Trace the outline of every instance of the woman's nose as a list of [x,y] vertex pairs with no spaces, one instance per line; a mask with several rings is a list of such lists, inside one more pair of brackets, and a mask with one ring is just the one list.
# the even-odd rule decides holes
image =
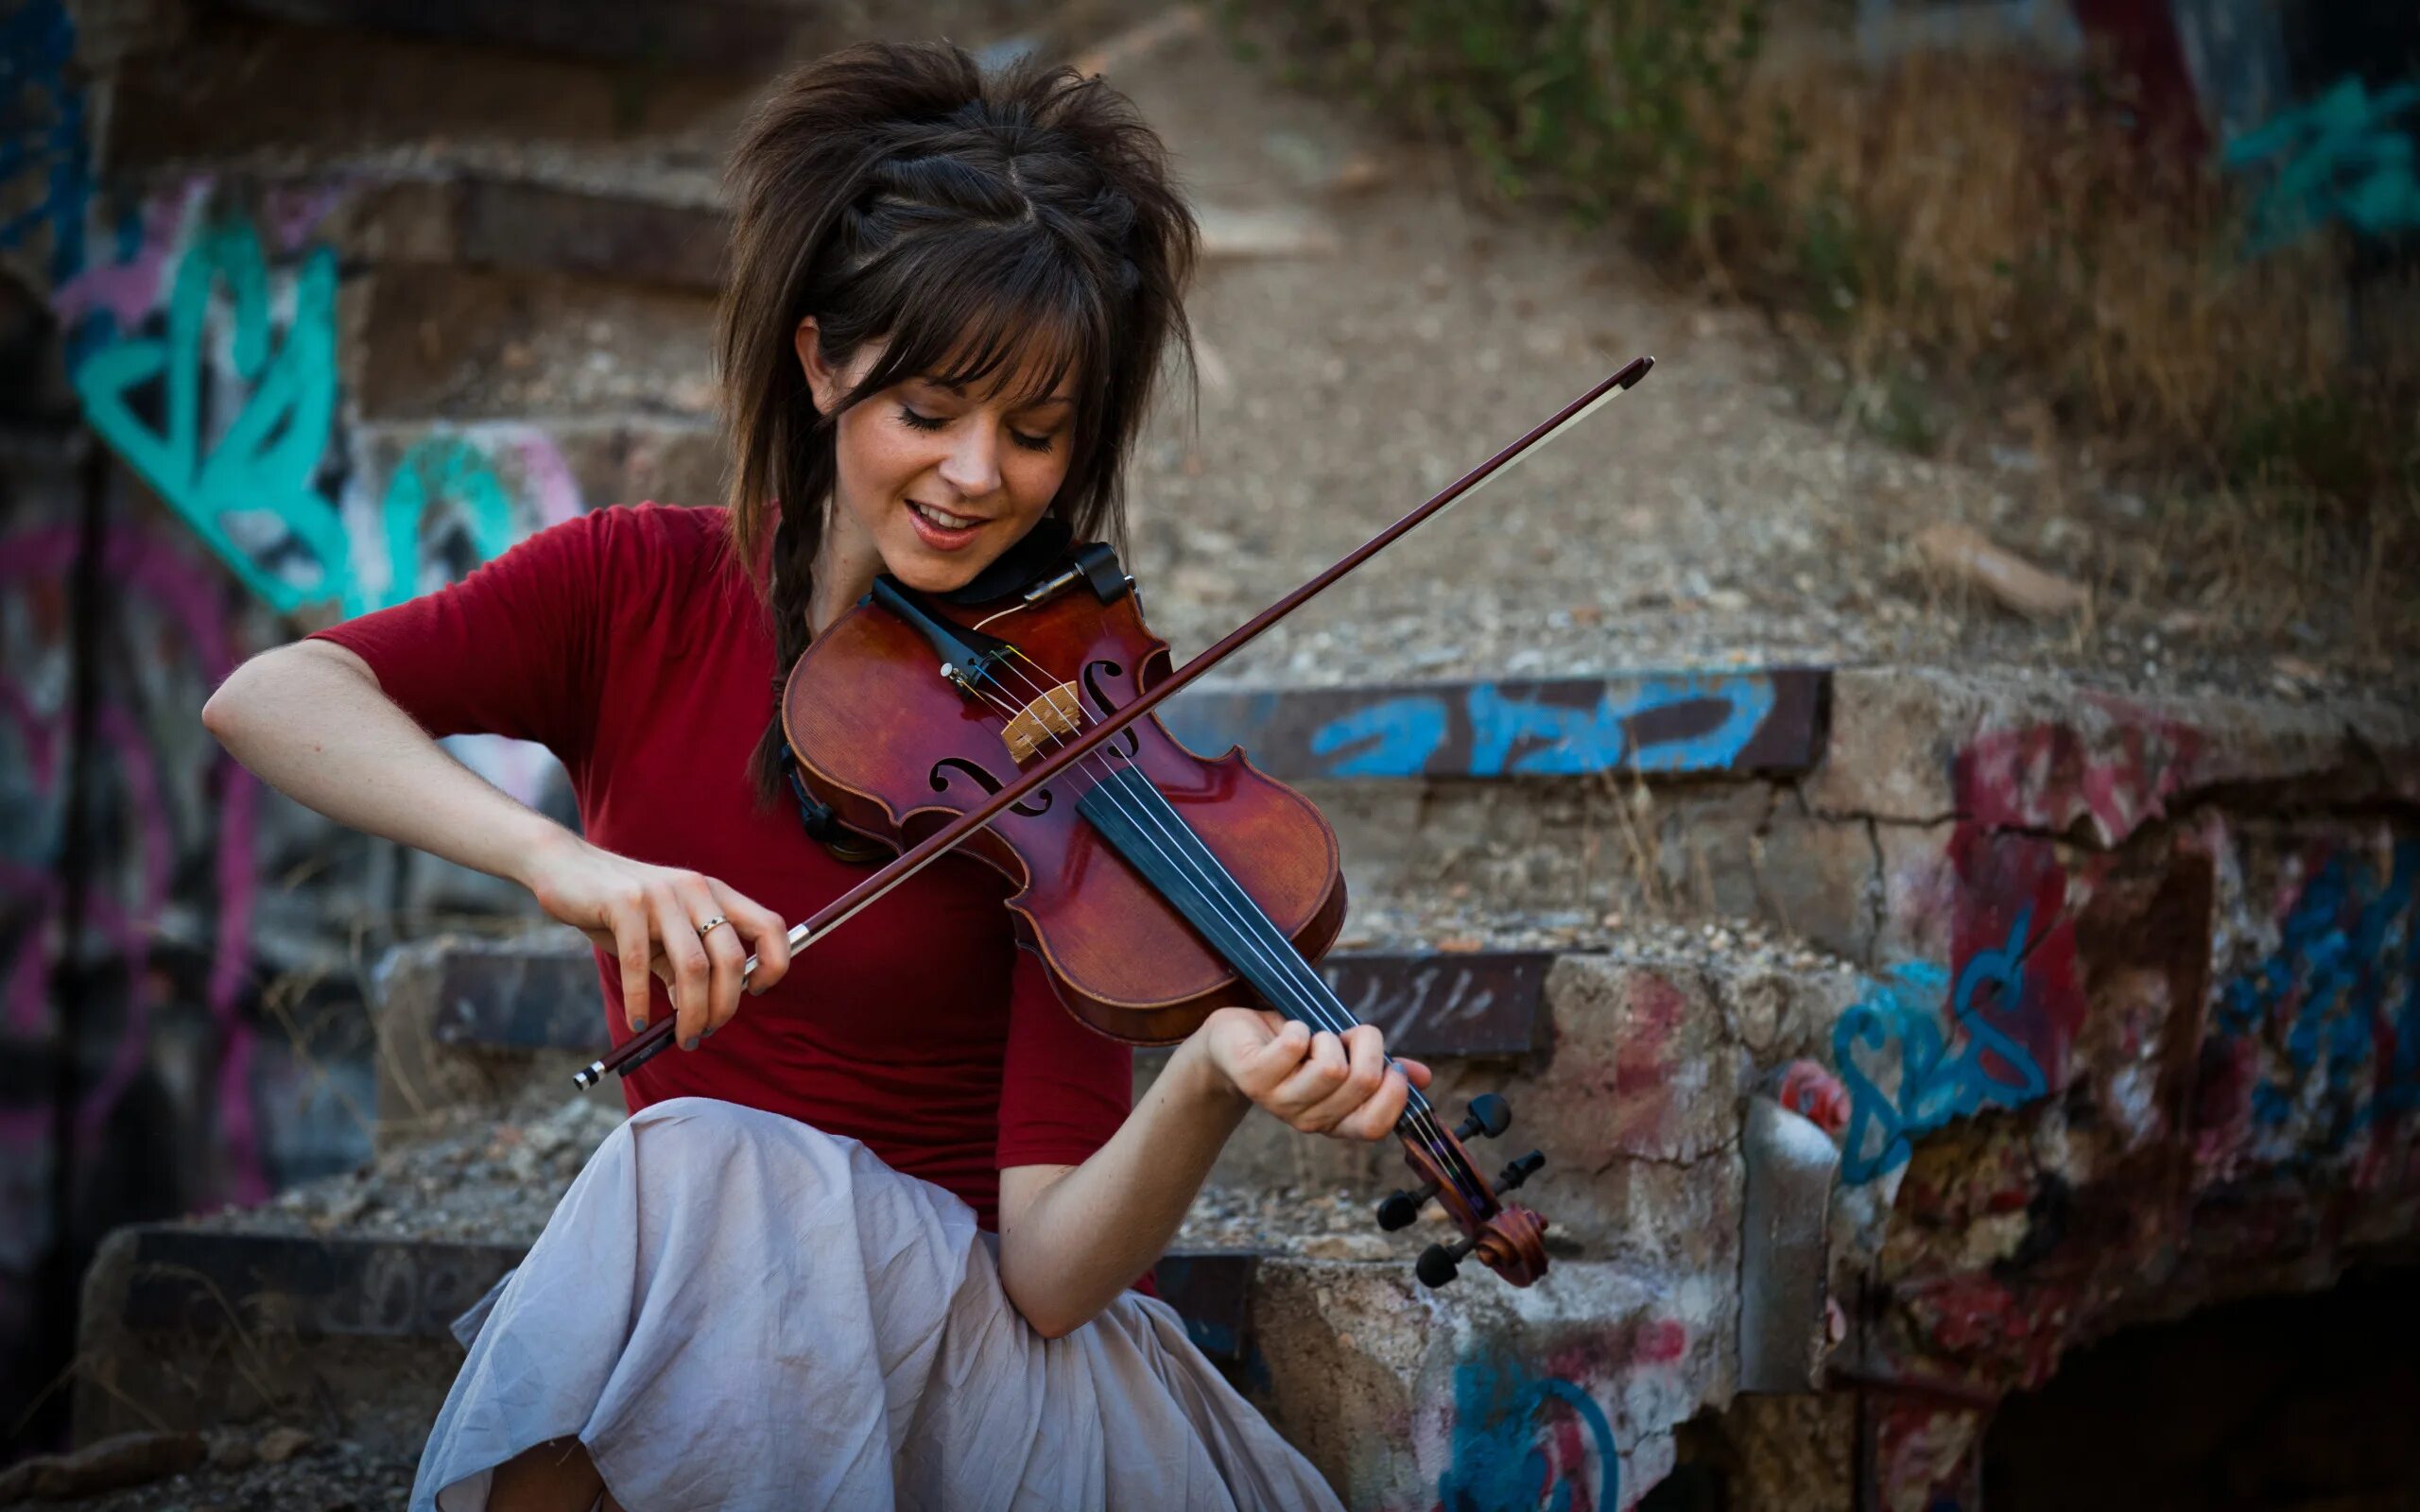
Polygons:
[[1000,483],[997,462],[997,443],[989,427],[978,425],[964,426],[939,470],[943,479],[967,498],[982,497],[995,490]]

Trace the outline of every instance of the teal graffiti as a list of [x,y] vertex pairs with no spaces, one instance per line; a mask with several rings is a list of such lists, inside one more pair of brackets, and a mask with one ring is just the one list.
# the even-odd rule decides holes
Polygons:
[[[419,567],[432,510],[448,506],[458,511],[475,561],[490,560],[516,540],[511,497],[484,452],[465,439],[444,435],[419,441],[398,460],[380,501],[379,538],[387,570],[381,581],[364,578],[339,510],[322,491],[319,476],[334,434],[337,407],[334,255],[326,247],[311,249],[293,276],[290,305],[282,323],[276,318],[270,270],[251,223],[237,216],[208,224],[181,261],[159,335],[128,335],[105,343],[77,368],[74,381],[93,428],[256,594],[279,612],[332,602],[349,616],[404,601],[422,590]],[[223,307],[235,413],[214,438],[206,436],[211,333],[214,305]]]
[[1451,1460],[1438,1486],[1442,1512],[1573,1512],[1575,1497],[1585,1489],[1556,1470],[1539,1443],[1541,1426],[1554,1403],[1561,1402],[1586,1434],[1585,1443],[1573,1443],[1557,1458],[1566,1472],[1592,1457],[1600,1468],[1601,1484],[1594,1500],[1582,1505],[1609,1510],[1620,1506],[1620,1467],[1615,1435],[1605,1411],[1581,1387],[1558,1377],[1535,1377],[1519,1366],[1505,1366],[1484,1360],[1466,1360],[1455,1370],[1455,1418]]
[[[1878,981],[1835,1024],[1832,1040],[1834,1064],[1851,1098],[1842,1165],[1843,1180],[1861,1185],[1908,1162],[1915,1137],[1991,1104],[2014,1108],[2046,1093],[2048,1081],[2031,1053],[1982,1016],[1974,999],[1984,986],[1992,986],[2003,1013],[2021,1004],[2025,984],[2024,962],[2032,908],[2020,910],[2002,946],[1976,952],[1960,972],[1951,998],[1952,1018],[1966,1035],[1954,1056],[1945,1047],[1937,1009],[1949,980],[1946,971],[1926,963],[1905,963]],[[1898,1096],[1894,1101],[1866,1072],[1854,1052],[1887,1053],[1895,1039],[1901,1066]],[[1986,1056],[2001,1062],[2014,1079],[1996,1074],[1986,1065]]]
[[467,515],[468,534],[477,560],[483,562],[504,552],[515,540],[510,495],[483,453],[458,438],[441,437],[420,441],[404,455],[389,480],[382,505],[386,549],[391,571],[380,606],[403,602],[421,591],[411,565],[418,561],[427,513],[433,503],[456,502]]
[[2215,996],[2214,1039],[2223,1044],[2276,1033],[2282,1054],[2282,1074],[2265,1075],[2251,1087],[2250,1116],[2256,1125],[2272,1130],[2288,1125],[2316,1077],[2315,1094],[2325,1118],[2319,1147],[2335,1154],[2378,1119],[2420,1108],[2420,911],[2412,906],[2420,869],[2420,841],[2405,840],[2394,846],[2391,871],[2383,877],[2342,851],[2331,857],[2305,886],[2282,924],[2277,950],[2227,982]]
[[[336,263],[329,249],[314,249],[297,273],[282,342],[273,338],[269,277],[258,237],[247,220],[228,218],[206,227],[180,265],[161,336],[123,336],[98,349],[78,367],[73,380],[94,429],[253,592],[280,611],[348,594],[348,546],[338,513],[317,490],[314,480],[328,445],[336,411],[335,316]],[[243,389],[236,413],[206,451],[202,432],[204,349],[213,295],[223,284],[230,323],[229,356]],[[156,428],[137,414],[137,395],[158,383],[162,423]]]
[[2415,149],[2411,135],[2393,128],[2392,122],[2420,102],[2420,83],[2405,82],[2372,96],[2361,79],[2350,77],[2315,101],[2275,118],[2228,145],[2223,162],[2238,170],[2273,162],[2273,177],[2252,209],[2251,249],[2255,256],[2285,245],[2321,226],[2340,220],[2375,238],[2420,227],[2420,179],[2415,179]]

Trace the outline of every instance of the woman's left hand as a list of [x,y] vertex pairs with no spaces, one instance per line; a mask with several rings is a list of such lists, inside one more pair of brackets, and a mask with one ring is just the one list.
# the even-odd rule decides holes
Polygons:
[[1195,1034],[1208,1061],[1233,1091],[1300,1131],[1367,1141],[1381,1140],[1393,1130],[1413,1087],[1426,1088],[1432,1077],[1428,1066],[1411,1059],[1388,1060],[1380,1029],[1362,1023],[1337,1035],[1270,1011],[1229,1006],[1215,1011]]

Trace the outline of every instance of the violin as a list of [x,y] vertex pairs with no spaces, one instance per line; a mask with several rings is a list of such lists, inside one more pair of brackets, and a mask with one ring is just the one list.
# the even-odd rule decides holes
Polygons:
[[[789,932],[796,952],[953,848],[1000,871],[1017,889],[1008,902],[1020,942],[1040,956],[1064,1006],[1093,1029],[1132,1045],[1167,1045],[1187,1037],[1219,1006],[1253,1002],[1340,1036],[1358,1022],[1314,969],[1345,919],[1345,891],[1335,831],[1305,797],[1253,767],[1239,748],[1208,758],[1186,749],[1150,714],[1155,706],[1379,550],[1636,383],[1653,363],[1639,357],[1180,669],[1142,617],[1139,592],[1105,543],[1072,544],[1040,527],[964,590],[924,595],[887,576],[803,652],[785,683],[780,714],[804,810],[832,825],[834,837],[897,850],[896,858]],[[1515,1287],[1531,1285],[1546,1273],[1545,1216],[1504,1198],[1546,1163],[1533,1150],[1488,1180],[1471,1159],[1466,1142],[1505,1133],[1512,1112],[1500,1095],[1480,1095],[1453,1130],[1415,1087],[1395,1127],[1415,1183],[1378,1205],[1381,1228],[1405,1228],[1433,1196],[1464,1236],[1423,1253],[1415,1272],[1431,1288],[1448,1283],[1469,1255]],[[671,1041],[672,1020],[662,1020],[576,1075],[582,1088],[633,1069]]]

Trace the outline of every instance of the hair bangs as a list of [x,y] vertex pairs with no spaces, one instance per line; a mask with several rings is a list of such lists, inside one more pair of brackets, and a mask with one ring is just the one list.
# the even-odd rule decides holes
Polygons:
[[[884,352],[851,397],[853,401],[913,377],[977,394],[1004,391],[1012,408],[1032,405],[1054,396],[1064,382],[1074,379],[1080,421],[1091,389],[1107,377],[1106,321],[1081,271],[1035,243],[1030,228],[1021,226],[1012,256],[1000,256],[997,249],[959,248],[959,255],[909,260],[922,266],[896,269],[894,318],[883,335]],[[921,296],[925,289],[946,291],[937,298]]]

